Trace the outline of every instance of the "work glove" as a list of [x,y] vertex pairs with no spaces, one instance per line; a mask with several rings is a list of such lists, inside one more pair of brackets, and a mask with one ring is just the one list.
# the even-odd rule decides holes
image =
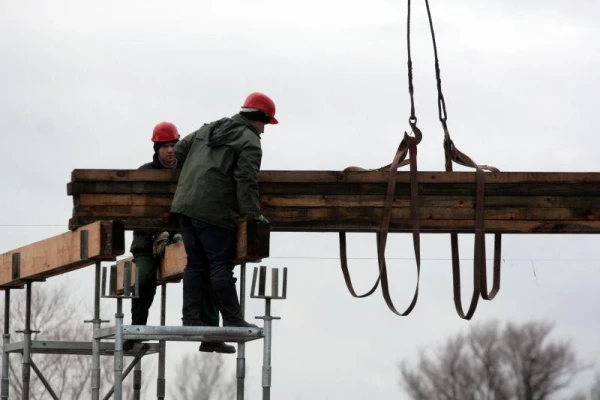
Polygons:
[[271,227],[269,220],[263,215],[255,214],[248,214],[246,215],[238,218],[237,222],[240,223],[246,220],[252,220],[256,221],[260,224],[269,225],[267,226]]
[[262,224],[269,225],[270,227],[270,223],[269,221],[265,216],[261,214],[260,216],[256,218],[257,221]]
[[183,240],[182,235],[179,233],[176,234],[172,236],[171,242],[172,244],[182,242]]
[[161,233],[155,237],[153,245],[153,254],[154,258],[161,259],[164,255],[165,249],[168,244],[169,244],[169,233],[167,232],[163,232]]

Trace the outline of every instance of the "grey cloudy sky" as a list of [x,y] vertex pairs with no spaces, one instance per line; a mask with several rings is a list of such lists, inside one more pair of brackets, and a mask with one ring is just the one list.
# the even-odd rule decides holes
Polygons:
[[[171,1],[0,1],[0,120],[6,145],[0,159],[3,181],[0,233],[1,252],[66,231],[66,226],[27,227],[6,225],[66,225],[73,205],[64,188],[74,168],[136,168],[152,155],[151,128],[162,119],[175,122],[182,133],[190,133],[205,122],[235,113],[248,92],[262,90],[276,101],[280,126],[268,127],[263,139],[263,169],[340,170],[352,164],[373,168],[389,163],[407,125],[409,106],[406,81],[405,2],[385,0],[358,1],[308,0],[301,2],[267,0]],[[600,57],[599,1],[548,1],[432,0],[450,128],[455,144],[479,163],[494,165],[504,171],[599,171],[597,127]],[[273,367],[273,399],[402,399],[397,383],[397,363],[471,325],[456,316],[452,302],[449,239],[442,235],[425,235],[422,241],[423,268],[419,304],[408,318],[395,317],[387,310],[379,294],[358,301],[346,293],[338,263],[336,234],[272,234],[270,267],[290,267],[289,300],[274,304],[274,312],[284,318],[275,323]],[[556,321],[558,334],[571,339],[585,362],[600,359],[597,313],[599,303],[600,261],[596,236],[520,236],[505,236],[503,288],[496,300],[482,303],[474,319],[526,320],[534,317]],[[432,50],[423,3],[414,1],[413,48],[417,116],[425,137],[419,147],[420,170],[443,170],[442,133],[437,117]],[[407,303],[414,283],[414,261],[396,260],[390,262],[393,296],[399,307]],[[248,345],[248,399],[260,399],[261,342]],[[359,289],[368,288],[375,276],[375,260],[354,260],[353,271]],[[372,236],[354,234],[350,239],[352,257],[375,257]],[[387,256],[410,258],[412,245],[408,234],[391,237]],[[169,285],[169,324],[179,324],[181,285]],[[90,269],[69,274],[74,285],[84,294],[92,289]],[[170,364],[197,346],[172,344],[168,359]],[[251,299],[247,315],[260,315],[263,304]],[[472,239],[466,236],[462,244],[462,256],[471,256]],[[575,387],[584,389],[591,381],[591,371],[576,381]],[[112,317],[114,305],[108,302],[102,316]],[[465,288],[470,287],[465,259]],[[159,321],[156,306],[150,322]]]

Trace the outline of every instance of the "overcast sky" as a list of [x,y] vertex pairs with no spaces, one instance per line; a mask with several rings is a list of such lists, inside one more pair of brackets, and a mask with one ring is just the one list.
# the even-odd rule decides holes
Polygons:
[[[184,135],[211,121],[235,113],[248,93],[261,90],[275,99],[280,125],[267,127],[263,140],[263,170],[340,170],[352,164],[372,169],[389,163],[407,125],[409,110],[406,71],[406,1],[307,0],[298,2],[268,0],[142,1],[0,1],[0,124],[5,145],[0,162],[3,188],[0,212],[0,253],[66,231],[73,204],[65,189],[73,168],[136,168],[152,158],[151,130],[158,121],[173,121]],[[600,56],[598,49],[600,1],[432,0],[450,129],[455,144],[479,163],[493,165],[504,171],[599,171],[598,106]],[[452,301],[449,238],[445,235],[424,235],[422,242],[423,267],[419,302],[411,315],[401,319],[388,311],[379,293],[367,299],[353,299],[346,291],[338,263],[336,234],[274,233],[266,266],[289,267],[289,300],[274,303],[274,313],[283,319],[274,323],[272,397],[276,399],[404,399],[397,385],[399,360],[414,360],[419,351],[471,326],[456,315]],[[570,338],[585,363],[600,359],[598,310],[600,273],[597,236],[515,235],[504,237],[502,291],[494,301],[481,303],[474,322],[490,319],[521,321],[536,318],[555,321],[557,337]],[[418,149],[420,170],[443,171],[442,131],[438,123],[432,50],[423,3],[414,1],[413,54],[417,114],[424,138]],[[392,294],[399,309],[409,302],[415,276],[410,235],[394,235],[389,240],[387,256],[407,259],[390,261]],[[249,344],[247,399],[260,399],[262,341]],[[352,271],[359,290],[369,288],[376,275],[376,261],[353,260]],[[350,257],[375,257],[373,235],[351,235]],[[169,285],[168,324],[180,324],[181,284]],[[69,274],[74,287],[84,294],[92,291],[91,268]],[[168,361],[172,366],[183,353],[196,351],[197,344],[169,344]],[[584,391],[594,374],[590,370],[573,384]],[[250,299],[248,316],[260,315],[263,303]],[[462,257],[471,257],[472,237],[462,239]],[[114,315],[114,302],[104,304],[103,318]],[[464,262],[465,289],[470,287],[468,258]],[[151,323],[158,323],[158,306],[151,311]],[[233,372],[235,358],[226,361]],[[52,278],[47,285],[64,278]]]

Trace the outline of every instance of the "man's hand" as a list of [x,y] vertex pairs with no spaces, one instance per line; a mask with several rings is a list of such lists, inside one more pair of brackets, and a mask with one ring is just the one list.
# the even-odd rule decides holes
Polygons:
[[159,259],[163,257],[164,255],[165,249],[166,247],[169,243],[169,233],[167,232],[162,232],[162,233],[155,237],[153,245],[153,252],[154,258],[158,258]]
[[270,227],[270,223],[269,221],[264,215],[260,215],[260,216],[255,219],[259,222],[259,223],[269,225]]

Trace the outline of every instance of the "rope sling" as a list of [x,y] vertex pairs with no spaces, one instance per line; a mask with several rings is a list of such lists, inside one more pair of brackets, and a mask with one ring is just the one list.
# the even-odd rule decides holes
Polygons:
[[[362,298],[373,294],[381,282],[382,294],[387,306],[395,315],[406,316],[414,309],[418,298],[421,266],[417,155],[417,146],[422,139],[422,132],[417,126],[417,119],[415,109],[411,49],[411,0],[407,0],[407,46],[408,88],[410,100],[410,112],[409,123],[413,136],[405,134],[397,149],[392,163],[376,170],[389,170],[386,194],[381,221],[376,233],[377,255],[379,274],[372,288],[363,294],[357,294],[354,289],[348,267],[346,236],[346,232],[339,232],[340,254],[341,268],[347,288],[353,297]],[[478,165],[469,157],[457,149],[450,137],[447,122],[447,114],[444,96],[442,91],[441,78],[436,40],[429,0],[425,0],[434,53],[437,90],[438,116],[444,132],[444,141],[445,169],[449,172],[453,171],[452,164],[456,163],[476,170],[475,220],[475,231],[473,273],[473,291],[469,307],[465,314],[461,298],[460,262],[458,246],[458,233],[450,233],[452,260],[453,292],[456,311],[461,318],[468,320],[474,315],[480,297],[486,300],[492,300],[497,294],[500,288],[501,262],[501,234],[494,234],[494,257],[492,290],[488,292],[487,277],[485,231],[484,223],[485,217],[485,171],[500,172],[495,167],[484,165]],[[396,177],[399,168],[409,164],[410,184],[410,199],[412,234],[417,276],[413,297],[407,308],[401,312],[395,307],[390,294],[385,253],[391,217],[391,212],[396,190]],[[370,171],[359,167],[349,167],[344,172],[348,174]]]

